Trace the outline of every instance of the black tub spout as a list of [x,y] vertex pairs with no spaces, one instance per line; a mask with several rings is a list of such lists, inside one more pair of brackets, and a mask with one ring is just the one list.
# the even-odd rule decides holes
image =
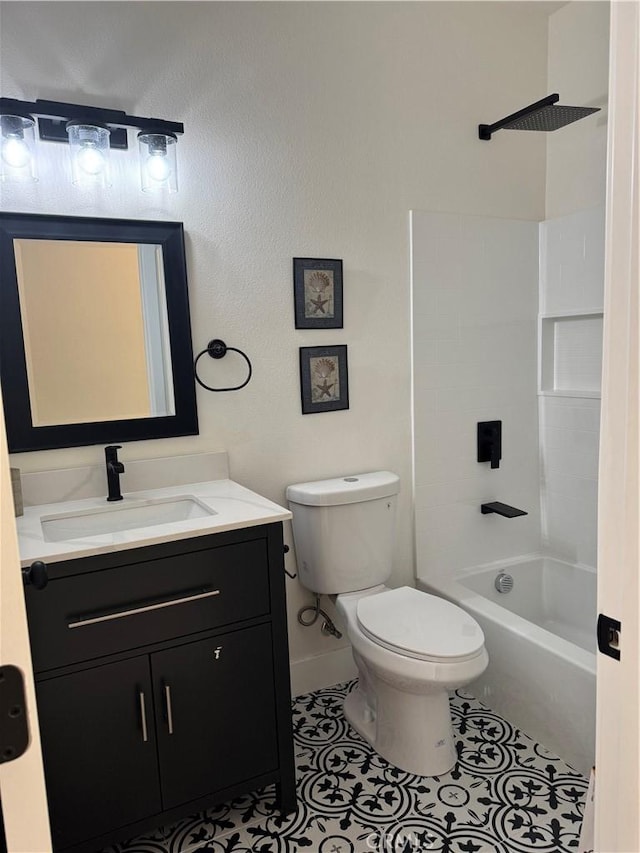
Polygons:
[[512,518],[529,514],[527,512],[501,502],[494,502],[486,503],[481,505],[481,514],[489,514],[494,513],[502,516],[506,518]]

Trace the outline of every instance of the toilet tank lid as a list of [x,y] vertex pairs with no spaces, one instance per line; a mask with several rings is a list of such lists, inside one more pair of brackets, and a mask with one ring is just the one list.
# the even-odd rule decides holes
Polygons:
[[288,486],[286,496],[290,502],[312,506],[323,506],[340,505],[372,500],[396,495],[399,491],[399,476],[389,471],[379,471],[362,474],[357,474],[325,480],[301,483]]

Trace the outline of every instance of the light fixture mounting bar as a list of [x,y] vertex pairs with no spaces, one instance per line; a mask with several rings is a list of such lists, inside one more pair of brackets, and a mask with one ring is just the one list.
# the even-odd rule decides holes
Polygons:
[[153,118],[133,116],[119,110],[60,102],[41,99],[31,102],[10,98],[0,97],[0,114],[32,115],[38,118],[39,135],[42,140],[68,143],[68,137],[65,123],[72,120],[108,126],[111,132],[110,139],[110,147],[126,149],[128,146],[126,128],[131,127],[142,131],[175,134],[184,134],[184,127],[182,123]]
[[492,134],[497,131],[516,121],[555,103],[559,100],[559,93],[554,93],[490,125],[482,124],[478,125],[478,135],[480,140],[491,140]]
[[[68,143],[68,135],[66,127],[68,119],[64,118],[60,119],[57,118],[37,117],[39,139],[44,141]],[[109,139],[109,147],[124,150],[128,149],[128,145],[127,132],[126,128],[109,125],[110,134]],[[100,124],[106,124],[106,122],[100,122]],[[92,123],[97,120],[93,119]]]

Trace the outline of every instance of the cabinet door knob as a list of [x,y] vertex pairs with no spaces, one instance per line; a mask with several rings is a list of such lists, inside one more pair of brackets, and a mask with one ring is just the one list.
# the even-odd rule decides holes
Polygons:
[[37,590],[42,590],[48,585],[48,578],[47,567],[45,563],[41,561],[34,561],[28,569],[22,569],[23,582],[25,586],[27,585],[31,585]]

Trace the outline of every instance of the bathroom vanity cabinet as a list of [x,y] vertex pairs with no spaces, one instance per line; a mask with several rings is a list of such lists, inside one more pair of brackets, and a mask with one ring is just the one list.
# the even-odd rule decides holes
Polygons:
[[42,590],[25,588],[52,831],[55,851],[96,851],[116,840],[126,838],[275,782],[278,807],[285,813],[296,808],[284,584],[282,526],[276,523],[53,563],[49,568],[49,584]]

